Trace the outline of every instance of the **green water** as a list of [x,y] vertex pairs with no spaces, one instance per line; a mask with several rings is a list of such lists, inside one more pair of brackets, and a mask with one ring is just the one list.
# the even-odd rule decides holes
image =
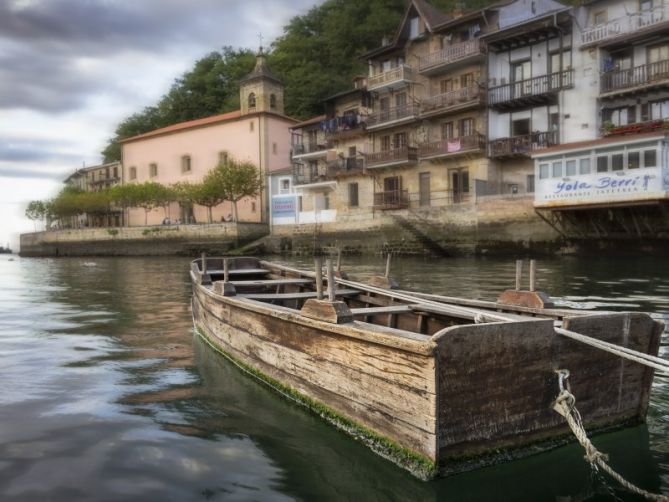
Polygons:
[[[174,258],[21,259],[2,255],[0,259],[0,486],[0,500],[366,500],[524,500],[529,501],[638,500],[592,474],[575,444],[533,457],[427,483],[419,481],[246,376],[193,336],[189,307],[190,289],[186,259]],[[665,320],[669,315],[669,265],[662,258],[630,260],[564,258],[540,262],[539,285],[561,303],[577,308],[648,311]],[[655,378],[647,426],[596,437],[595,444],[610,455],[611,464],[632,481],[648,489],[669,493],[669,393],[665,377]],[[509,260],[475,259],[430,260],[396,259],[392,273],[405,287],[444,294],[491,299],[513,283],[514,265]],[[345,258],[345,269],[357,279],[382,272],[384,265],[382,258]],[[310,267],[310,259],[282,261]]]

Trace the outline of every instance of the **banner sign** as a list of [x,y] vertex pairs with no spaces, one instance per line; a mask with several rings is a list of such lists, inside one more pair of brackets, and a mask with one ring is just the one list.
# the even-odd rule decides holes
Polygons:
[[292,195],[288,196],[276,196],[272,198],[272,214],[273,218],[277,218],[296,217],[296,196]]
[[580,204],[615,202],[623,200],[647,199],[655,197],[664,197],[666,186],[662,171],[658,168],[649,168],[575,176],[538,180],[535,195],[535,206],[547,205],[554,206]]

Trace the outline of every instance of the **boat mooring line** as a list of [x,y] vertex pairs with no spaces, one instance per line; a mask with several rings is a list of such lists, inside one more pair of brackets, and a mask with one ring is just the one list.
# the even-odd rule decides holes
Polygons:
[[559,393],[553,407],[555,411],[564,417],[578,441],[585,450],[586,453],[585,458],[596,472],[601,469],[628,490],[649,500],[660,502],[669,502],[669,497],[662,495],[649,492],[633,484],[625,479],[608,465],[608,456],[597,449],[590,440],[583,426],[581,416],[575,405],[576,400],[569,390],[568,385],[569,371],[564,369],[555,370],[559,377]]

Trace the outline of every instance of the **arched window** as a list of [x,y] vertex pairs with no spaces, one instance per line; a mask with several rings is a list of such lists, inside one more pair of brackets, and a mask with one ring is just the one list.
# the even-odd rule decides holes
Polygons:
[[256,98],[255,93],[251,93],[248,97],[248,105],[249,109],[257,107],[256,106]]
[[270,97],[270,108],[272,109],[276,109],[277,104],[276,101],[276,96],[275,94],[271,94]]

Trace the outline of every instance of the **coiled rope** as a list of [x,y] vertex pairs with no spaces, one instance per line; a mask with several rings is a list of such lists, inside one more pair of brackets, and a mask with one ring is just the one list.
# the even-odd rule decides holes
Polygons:
[[596,472],[600,469],[605,472],[622,486],[628,490],[649,500],[661,502],[669,502],[669,497],[652,493],[645,490],[633,484],[625,479],[608,465],[608,456],[598,450],[589,439],[583,426],[581,416],[575,406],[575,398],[568,388],[569,371],[563,369],[555,371],[559,377],[559,386],[560,392],[553,406],[554,410],[565,418],[570,428],[579,442],[586,452],[585,458]]

